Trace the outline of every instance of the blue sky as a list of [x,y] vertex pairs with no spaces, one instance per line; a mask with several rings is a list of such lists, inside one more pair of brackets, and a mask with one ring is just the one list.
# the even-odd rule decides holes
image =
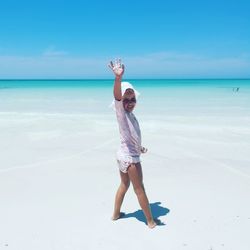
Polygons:
[[250,78],[250,2],[241,0],[236,1],[224,0],[197,1],[191,0],[169,1],[165,0],[143,1],[99,1],[95,0],[89,1],[60,1],[56,0],[30,1],[9,0],[0,2],[0,78],[111,78],[112,76],[106,65],[110,59],[121,57],[126,65],[126,77],[131,78],[236,78]]

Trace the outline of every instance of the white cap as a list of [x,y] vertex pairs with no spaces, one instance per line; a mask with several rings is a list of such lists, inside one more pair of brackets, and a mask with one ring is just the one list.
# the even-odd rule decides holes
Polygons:
[[121,88],[122,96],[123,96],[127,89],[133,89],[136,97],[136,98],[141,94],[139,92],[135,90],[131,83],[127,82],[121,82]]

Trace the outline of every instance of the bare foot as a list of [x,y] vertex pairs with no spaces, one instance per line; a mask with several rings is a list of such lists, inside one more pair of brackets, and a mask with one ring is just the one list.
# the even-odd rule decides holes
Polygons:
[[152,229],[158,224],[153,220],[147,223],[147,224],[150,229]]
[[126,214],[122,212],[121,212],[117,215],[114,214],[111,218],[111,220],[117,220],[124,216]]

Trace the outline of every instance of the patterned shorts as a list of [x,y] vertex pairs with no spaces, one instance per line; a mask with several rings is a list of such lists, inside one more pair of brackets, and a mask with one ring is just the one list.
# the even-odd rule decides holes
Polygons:
[[121,172],[126,173],[128,172],[128,168],[131,164],[135,164],[141,162],[140,160],[140,156],[133,156],[123,155],[119,153],[117,153],[117,161],[119,169]]

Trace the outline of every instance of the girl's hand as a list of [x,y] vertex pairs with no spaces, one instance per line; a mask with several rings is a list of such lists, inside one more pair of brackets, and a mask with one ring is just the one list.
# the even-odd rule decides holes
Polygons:
[[143,147],[141,147],[141,153],[145,153],[149,150],[147,148]]
[[108,65],[111,69],[115,75],[115,76],[120,78],[120,76],[121,78],[124,72],[125,66],[121,63],[121,59],[117,60],[116,59],[114,63],[111,61],[109,65]]

